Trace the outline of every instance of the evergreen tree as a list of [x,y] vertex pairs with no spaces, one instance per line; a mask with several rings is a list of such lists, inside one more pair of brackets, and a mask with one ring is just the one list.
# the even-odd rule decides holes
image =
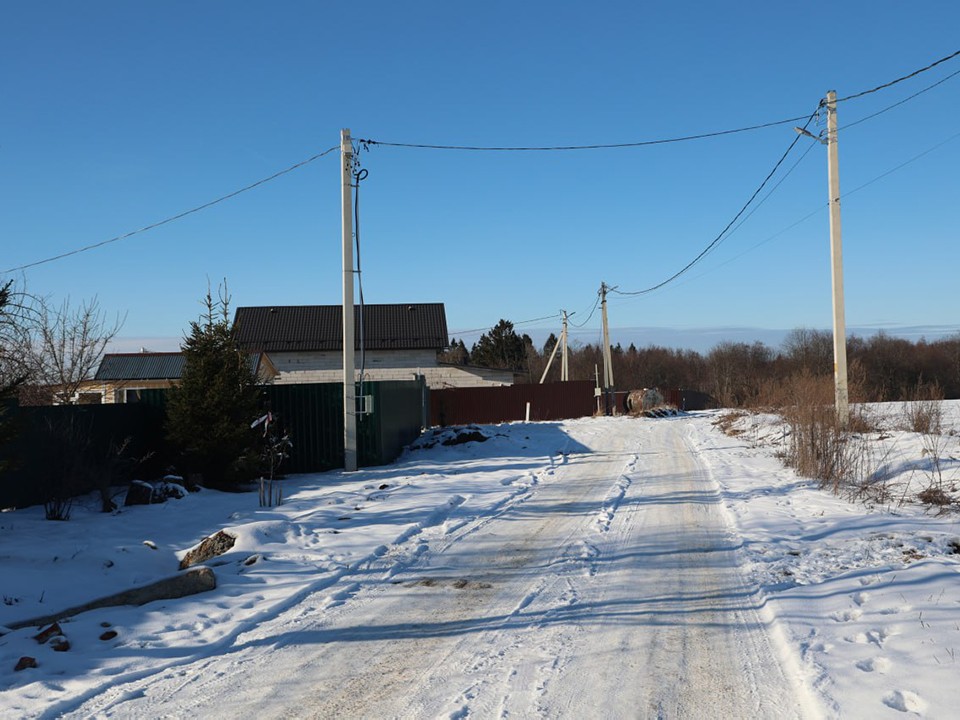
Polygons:
[[474,345],[470,353],[471,360],[474,364],[484,367],[507,369],[521,372],[525,369],[527,353],[527,345],[532,345],[529,336],[518,336],[511,322],[501,319],[495,327],[480,337],[479,341]]
[[554,348],[558,343],[558,339],[555,334],[551,332],[549,336],[543,346],[542,354],[548,357],[553,352]]
[[469,353],[464,344],[461,338],[458,342],[455,338],[451,340],[451,344],[448,349],[438,354],[438,361],[442,363],[447,363],[457,365],[465,365],[469,363]]
[[171,441],[181,449],[188,471],[200,473],[208,484],[227,485],[252,479],[256,475],[258,434],[249,426],[259,416],[260,394],[247,355],[236,347],[234,330],[229,318],[229,299],[223,286],[215,301],[208,290],[205,300],[205,311],[198,321],[191,321],[190,333],[181,346],[185,361],[180,384],[171,390],[167,404],[167,434]]

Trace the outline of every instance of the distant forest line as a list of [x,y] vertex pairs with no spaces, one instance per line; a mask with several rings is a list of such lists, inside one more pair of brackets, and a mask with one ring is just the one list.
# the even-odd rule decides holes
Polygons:
[[[615,388],[625,390],[649,387],[696,389],[710,394],[724,407],[760,405],[773,384],[803,373],[817,377],[833,375],[833,341],[831,332],[801,328],[791,331],[779,347],[771,347],[763,343],[721,342],[707,353],[656,346],[643,347],[614,345],[611,352]],[[960,398],[960,335],[934,341],[898,339],[881,332],[868,338],[852,336],[847,339],[850,394],[852,402],[876,402],[914,399],[922,388],[924,397],[932,391],[948,399]],[[538,349],[526,334],[517,334],[509,321],[502,320],[468,349],[462,341],[453,340],[451,348],[441,356],[441,361],[515,370],[528,382],[539,382],[558,338],[553,335]],[[569,380],[594,379],[597,372],[604,376],[601,345],[575,343],[568,346]],[[547,381],[560,380],[560,353],[559,349],[547,376]]]

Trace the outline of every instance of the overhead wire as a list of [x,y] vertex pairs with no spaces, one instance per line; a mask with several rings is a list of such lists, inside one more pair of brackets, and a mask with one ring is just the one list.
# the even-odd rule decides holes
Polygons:
[[959,137],[960,137],[960,131],[937,144],[884,172],[870,180],[845,193],[841,193],[841,199],[860,191],[878,181],[894,173],[920,159]]
[[809,143],[807,148],[796,161],[773,186],[759,202],[754,205],[751,209],[730,231],[727,235],[727,237],[737,232],[779,188],[808,155],[816,145],[815,143]]
[[[492,327],[485,327],[483,328],[479,328],[467,330],[453,331],[451,333],[451,337],[464,336],[479,333],[486,333],[493,329]],[[553,314],[527,320],[512,322],[511,323],[514,327],[522,325],[560,317],[560,313],[555,313]]]
[[428,144],[382,141],[371,139],[362,139],[357,141],[365,145],[403,148],[464,151],[485,151],[504,152],[515,151],[526,152],[549,151],[568,151],[633,148],[676,143],[710,138],[741,133],[803,121],[807,116],[799,116],[791,118],[731,129],[684,136],[632,142],[572,145],[538,146],[485,146]]
[[956,51],[906,75],[900,77],[872,88],[837,99],[836,102],[844,102],[862,97],[885,89],[928,71],[941,64],[960,56],[960,50]]
[[589,313],[584,321],[579,323],[575,323],[571,321],[570,324],[578,328],[582,328],[588,323],[595,313],[600,303],[601,296],[599,290]]
[[[737,260],[747,254],[759,248],[817,215],[829,206],[829,202],[824,202],[807,214],[759,242],[728,259],[694,277],[691,281],[702,277]],[[959,131],[944,140],[867,181],[851,190],[841,193],[840,200],[845,200],[856,193],[913,163],[952,141],[960,137]],[[810,147],[817,147],[812,142]]]
[[[803,120],[805,116],[800,116],[731,129],[691,135],[642,141],[620,143],[544,146],[480,146],[409,143],[382,141],[371,139],[357,139],[358,143],[365,147],[376,145],[390,147],[471,151],[563,151],[634,148],[704,139],[752,131],[791,123]],[[274,174],[216,199],[133,231],[105,240],[33,262],[0,271],[4,274],[21,271],[115,243],[175,221],[237,196],[306,165],[336,150],[340,146],[334,146]],[[959,56],[958,50],[908,74],[869,89],[837,99],[837,104],[875,93],[917,76]],[[848,124],[841,129],[849,128],[864,122],[907,102],[954,77],[960,72],[957,71],[916,93],[875,113]]]
[[[650,287],[641,290],[629,292],[615,289],[610,291],[619,295],[630,296],[645,295],[663,287],[672,282],[687,272],[698,263],[726,237],[729,230],[740,218],[750,206],[790,154],[802,135],[798,133],[786,150],[747,201],[724,228],[702,251],[681,269],[666,279]],[[807,119],[803,127],[804,131],[819,113],[820,105]]]
[[[800,164],[817,144],[810,143],[807,149],[758,203],[727,233],[726,238],[728,238],[739,230],[749,219],[773,194]],[[821,210],[818,208],[795,223],[783,229],[773,236],[755,246],[751,250],[759,246],[808,219]],[[721,267],[746,254],[747,250],[716,266]],[[696,278],[702,277],[710,272],[710,269],[694,277]],[[627,301],[629,297],[613,298],[611,299]]]
[[[960,74],[959,69],[905,98],[878,111],[840,127],[837,131],[844,130],[872,119],[886,112],[902,105],[935,88]],[[959,132],[877,176],[863,184],[841,194],[841,199],[846,198],[927,155],[960,136]],[[725,266],[776,238],[813,217],[829,204],[825,203],[794,222],[758,243],[718,265],[714,269]],[[735,232],[751,217],[803,160],[817,144],[811,142],[808,148],[787,172],[757,205],[728,233],[727,238]],[[959,51],[901,79],[906,79],[959,55]],[[900,81],[899,80],[878,87],[888,87]],[[696,277],[702,277],[713,270],[708,270]],[[861,93],[853,97],[857,97],[867,93]]]
[[960,74],[960,70],[957,70],[938,81],[907,97],[880,110],[838,128],[838,131],[845,130],[872,119],[908,102],[942,84],[955,77]]
[[[365,364],[365,342],[364,325],[365,305],[363,289],[360,243],[360,214],[359,209],[360,183],[368,177],[369,171],[365,168],[360,167],[358,159],[358,153],[355,148],[353,156],[355,166],[351,169],[354,182],[352,186],[355,190],[354,197],[354,234],[356,250],[356,272],[359,295],[359,335],[360,357],[360,396],[364,396]],[[363,418],[365,414],[361,413],[359,417]]]
[[[600,301],[600,295],[598,293],[591,310],[584,321],[579,323],[572,322],[569,318],[577,314],[576,312],[568,313],[568,323],[573,326],[580,328],[586,325],[595,313]],[[536,318],[514,322],[510,323],[515,327],[518,326],[562,317],[561,312],[549,315],[543,316]],[[452,331],[451,338],[466,336],[477,333],[485,333],[490,331],[492,327],[486,327],[468,330]]]
[[[805,120],[804,131],[818,114],[824,104],[822,100],[817,110],[809,116],[804,116],[723,131],[645,141],[621,143],[551,146],[484,146],[389,142],[370,139],[362,139],[358,141],[366,146],[377,145],[403,148],[471,151],[562,151],[631,148],[696,140],[756,130]],[[738,230],[780,186],[812,149],[812,144],[757,204],[753,206],[749,213],[744,214],[779,168],[799,140],[799,134],[747,202],[722,231],[707,247],[682,269],[662,282],[640,291],[628,292],[612,288],[610,292],[623,296],[634,296],[646,294],[661,288],[685,274],[726,238]],[[960,55],[957,51],[913,72],[867,90],[841,98],[836,102],[844,102],[877,92],[919,75]],[[910,101],[960,74],[960,69],[915,93],[874,113],[846,125],[842,129],[853,127],[876,117]],[[600,301],[599,292],[587,317],[580,323],[569,322],[575,327],[583,327],[593,318]],[[771,239],[812,217],[819,209],[771,237]],[[884,174],[891,173],[936,148],[933,148]],[[547,316],[526,322],[533,322],[554,317]],[[466,334],[485,330],[477,329],[459,333]],[[865,186],[844,194],[849,195]]]
[[[544,146],[481,146],[408,143],[358,139],[358,144],[367,148],[374,145],[404,148],[469,151],[566,151],[634,148],[698,140],[753,131],[787,124],[803,120],[804,116],[790,118],[732,129],[691,135],[633,142],[596,144]],[[36,261],[0,271],[5,274],[21,271],[83,253],[139,235],[206,209],[267,183],[317,160],[337,150],[339,144],[271,175],[213,200],[133,231]],[[622,296],[634,296],[647,294],[663,287],[688,272],[727,237],[734,232],[765,202],[809,151],[809,148],[787,173],[748,214],[744,214],[779,168],[799,140],[799,134],[747,202],[715,239],[685,266],[662,282],[639,291],[629,292],[614,289],[610,291]],[[837,99],[837,104],[878,92],[917,76],[959,56],[958,50],[908,74],[866,90]],[[841,130],[856,126],[910,101],[960,74],[959,70],[925,88],[885,108],[846,125]],[[845,194],[849,195],[916,160],[957,136],[953,136],[941,144],[911,159],[864,185]],[[359,213],[359,191],[354,206],[356,230],[358,281],[360,272]],[[599,304],[599,293],[586,319],[580,323],[570,323],[581,328],[590,321]],[[519,325],[554,318],[556,314],[513,323]],[[361,324],[363,303],[362,280],[360,282]],[[819,111],[806,118],[805,130]],[[357,191],[361,178],[357,172],[355,177]],[[486,330],[478,329],[460,332],[467,334]]]
[[170,223],[218,204],[267,183],[317,160],[340,148],[337,145],[258,181],[208,202],[172,216],[130,232],[105,240],[40,260],[0,271],[0,275],[17,272],[72,256],[118,242]]

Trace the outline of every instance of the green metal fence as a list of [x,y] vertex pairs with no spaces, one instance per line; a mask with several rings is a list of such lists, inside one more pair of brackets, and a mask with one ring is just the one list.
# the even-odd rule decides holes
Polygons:
[[[289,473],[316,472],[344,466],[343,386],[335,383],[269,385],[264,387],[265,400],[284,430],[290,433],[293,445],[283,470]],[[363,393],[372,397],[373,413],[357,416],[358,459],[360,466],[382,465],[390,462],[398,456],[403,448],[418,436],[423,425],[425,387],[422,381],[383,381],[363,384]]]
[[[10,460],[10,468],[0,473],[0,507],[21,507],[42,502],[47,485],[56,482],[64,457],[80,448],[87,464],[93,467],[115,463],[117,448],[127,442],[123,457],[151,462],[124,462],[123,469],[149,480],[175,459],[165,434],[165,391],[148,391],[138,403],[49,407],[10,407],[6,410],[15,418],[20,430],[12,441],[0,449],[0,460]],[[319,472],[344,466],[342,383],[263,386],[264,401],[294,442],[288,459],[281,469],[285,473]],[[384,465],[394,460],[406,445],[418,437],[425,422],[426,388],[422,380],[364,383],[363,393],[371,396],[373,413],[357,417],[359,466]],[[96,485],[93,478],[77,489],[77,493],[87,492]],[[122,483],[132,478],[118,475],[115,480]]]
[[[162,472],[162,465],[172,459],[163,429],[164,411],[157,407],[139,403],[133,404],[38,407],[7,407],[18,429],[11,441],[0,449],[0,458],[8,462],[10,466],[0,474],[0,507],[22,507],[43,502],[50,488],[60,486],[65,472],[79,465],[90,471],[73,478],[74,487],[64,488],[75,494],[88,492],[106,479],[119,483],[130,481],[132,474]],[[114,477],[103,478],[105,472]]]

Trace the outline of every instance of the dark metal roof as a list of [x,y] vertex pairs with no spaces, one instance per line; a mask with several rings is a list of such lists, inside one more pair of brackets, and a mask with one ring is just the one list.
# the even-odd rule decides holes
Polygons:
[[183,353],[175,352],[173,353],[141,353],[119,354],[105,354],[95,376],[95,380],[107,381],[116,380],[148,380],[177,379],[181,377],[184,361]]
[[[144,352],[142,353],[116,354],[105,354],[102,360],[94,379],[101,381],[154,380],[177,380],[181,378],[185,362],[185,356],[180,352],[160,353]],[[248,353],[248,363],[251,371],[256,375],[260,369],[262,358],[259,352]]]
[[[342,351],[342,310],[340,305],[313,306],[241,307],[237,309],[234,324],[239,346],[248,350],[271,351]],[[364,346],[366,350],[419,349],[440,350],[448,345],[448,337],[444,305],[440,303],[422,303],[418,304],[384,304],[364,305],[363,324]],[[359,348],[360,336],[359,307],[355,307],[355,337]]]

